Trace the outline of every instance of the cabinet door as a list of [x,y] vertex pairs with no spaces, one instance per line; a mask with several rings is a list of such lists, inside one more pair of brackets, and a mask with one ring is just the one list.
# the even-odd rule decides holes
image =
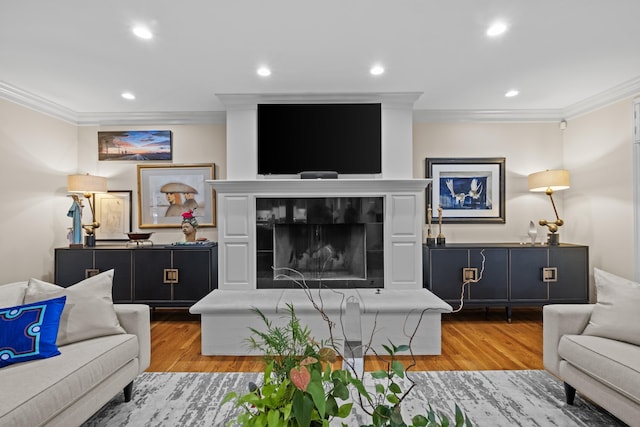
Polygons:
[[[506,302],[508,299],[508,251],[505,249],[492,249],[474,249],[470,250],[470,260],[468,268],[477,268],[479,280],[477,283],[469,283],[467,291],[470,301],[479,302]],[[484,271],[482,270],[483,260],[484,255]]]
[[60,286],[67,287],[86,279],[86,271],[94,268],[93,263],[93,251],[82,249],[55,249],[55,283]]
[[149,302],[158,301],[167,302],[172,299],[172,285],[165,282],[165,270],[171,268],[171,251],[162,249],[136,249],[134,256],[134,301],[145,302]]
[[429,281],[429,289],[440,298],[446,301],[460,301],[463,281],[463,268],[467,267],[469,263],[469,251],[466,249],[444,249],[429,249],[429,264],[428,269],[430,274]]
[[122,250],[111,249],[107,250],[95,250],[95,268],[101,272],[114,269],[113,284],[112,291],[113,301],[117,303],[122,302],[131,302],[133,298],[132,293],[132,254],[131,250]]
[[510,264],[509,268],[510,276],[510,292],[512,301],[546,301],[548,298],[548,284],[542,280],[542,272],[544,267],[547,267],[548,251],[546,247],[524,247],[510,249]]
[[173,250],[173,268],[178,269],[178,282],[173,285],[173,301],[184,301],[192,303],[202,298],[211,292],[210,284],[212,283],[212,267],[211,250],[207,249],[200,250],[184,249]]
[[549,300],[556,302],[588,302],[588,252],[587,247],[560,247],[560,248],[549,248],[549,267],[557,267],[557,281],[549,282]]

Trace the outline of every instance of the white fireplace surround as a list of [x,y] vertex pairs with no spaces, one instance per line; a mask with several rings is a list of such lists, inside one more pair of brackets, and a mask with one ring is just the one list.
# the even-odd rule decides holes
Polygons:
[[384,201],[384,288],[397,290],[422,289],[422,218],[424,189],[431,180],[423,179],[389,180],[382,179],[277,180],[212,180],[208,181],[216,191],[219,256],[219,267],[218,288],[222,290],[257,290],[256,267],[256,198],[354,197],[382,197]]

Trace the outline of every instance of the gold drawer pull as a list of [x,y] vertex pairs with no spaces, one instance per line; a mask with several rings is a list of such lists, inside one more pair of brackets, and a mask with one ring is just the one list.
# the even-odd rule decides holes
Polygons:
[[547,283],[552,282],[557,282],[558,278],[558,276],[557,267],[548,267],[542,269],[543,281],[543,282]]
[[476,281],[478,280],[478,268],[463,268],[463,282]]
[[179,270],[177,269],[164,269],[163,272],[163,282],[167,284],[173,284],[178,283],[179,279]]
[[100,273],[100,270],[98,269],[85,269],[85,279],[92,277]]

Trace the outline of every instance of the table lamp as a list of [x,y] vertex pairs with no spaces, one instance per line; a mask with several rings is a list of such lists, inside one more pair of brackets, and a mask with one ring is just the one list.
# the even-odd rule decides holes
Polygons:
[[[96,193],[107,193],[107,180],[105,177],[95,176],[87,174],[85,175],[78,174],[76,175],[69,175],[67,178],[67,190],[71,193],[78,193],[82,194],[88,202],[91,211],[92,221],[90,224],[82,224],[82,228],[86,231],[87,235],[85,239],[86,246],[95,246],[95,229],[100,227],[100,223],[96,220],[95,211],[95,207],[92,200]],[[79,197],[74,194],[74,198]]]
[[547,227],[549,231],[548,236],[548,244],[553,245],[558,245],[559,241],[558,228],[564,224],[564,220],[560,218],[552,196],[553,192],[563,190],[570,188],[570,180],[569,171],[565,170],[547,170],[533,173],[528,176],[528,186],[530,191],[535,192],[545,192],[550,198],[554,211],[556,217],[556,221],[550,221],[543,219],[539,220],[539,224]]

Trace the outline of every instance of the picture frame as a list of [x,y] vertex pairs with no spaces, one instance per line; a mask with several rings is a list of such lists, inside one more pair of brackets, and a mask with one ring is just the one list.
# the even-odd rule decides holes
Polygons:
[[98,160],[103,161],[172,161],[172,132],[169,130],[139,130],[137,131],[98,131]]
[[177,228],[181,226],[183,212],[192,210],[198,222],[199,227],[214,227],[216,223],[216,203],[214,189],[205,181],[215,179],[215,163],[205,164],[187,164],[155,165],[137,164],[138,192],[138,228]]
[[93,196],[93,203],[96,215],[95,220],[100,223],[100,227],[95,229],[96,241],[129,241],[127,234],[132,231],[132,190],[111,190],[106,193],[95,193]]
[[437,222],[439,217],[439,207],[442,207],[442,222],[466,224],[477,223],[488,223],[501,224],[506,222],[505,209],[505,166],[506,160],[503,156],[492,158],[425,158],[425,177],[433,180],[427,187],[426,193],[427,212],[431,206],[431,222]]

